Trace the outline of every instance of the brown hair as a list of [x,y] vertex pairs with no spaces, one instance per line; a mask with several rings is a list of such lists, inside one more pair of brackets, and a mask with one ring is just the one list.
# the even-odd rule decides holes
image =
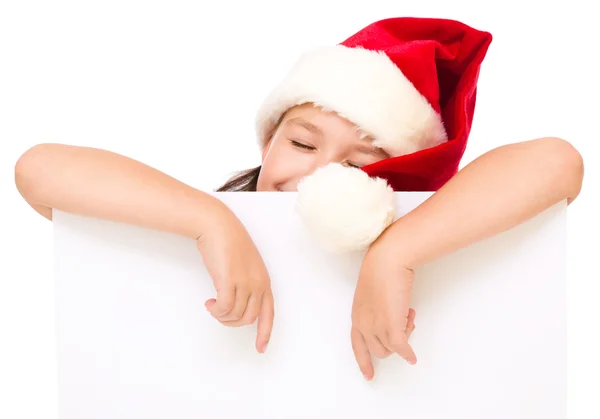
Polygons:
[[262,166],[259,166],[252,169],[245,170],[240,172],[227,181],[224,185],[217,189],[217,192],[226,192],[245,191],[256,192],[258,179]]
[[[226,183],[216,190],[216,192],[256,192],[258,179],[263,165],[250,169],[239,172],[227,181]],[[271,140],[275,132],[280,125],[284,118],[290,110],[295,108],[298,106],[294,106],[287,110],[280,116],[277,122],[267,135],[268,140],[267,143]]]

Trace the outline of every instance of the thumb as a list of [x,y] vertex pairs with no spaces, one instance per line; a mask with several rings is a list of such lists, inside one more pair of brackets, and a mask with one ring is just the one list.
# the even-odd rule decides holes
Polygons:
[[209,310],[213,316],[217,318],[222,316],[230,312],[234,306],[235,294],[235,286],[227,284],[229,285],[217,290],[216,302],[211,306]]
[[216,302],[216,299],[212,298],[205,302],[205,308],[209,311],[211,311],[212,308]]

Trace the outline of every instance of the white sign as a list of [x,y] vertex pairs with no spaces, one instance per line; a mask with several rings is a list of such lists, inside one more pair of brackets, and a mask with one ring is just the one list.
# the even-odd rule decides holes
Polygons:
[[[411,307],[417,311],[416,329],[410,340],[420,362],[413,367],[397,356],[377,362],[374,382],[365,381],[354,359],[349,336],[352,297],[363,254],[330,255],[315,245],[293,210],[296,193],[218,193],[219,197],[243,220],[264,258],[272,278],[277,315],[267,354],[258,354],[254,347],[256,327],[226,328],[211,317],[203,305],[215,292],[193,241],[166,233],[54,211],[58,335],[60,419],[189,419],[210,418],[273,419],[297,418],[524,419],[562,419],[566,417],[566,205],[560,204],[517,228],[453,254],[417,270]],[[429,193],[397,193],[400,214],[410,211],[428,197]]]

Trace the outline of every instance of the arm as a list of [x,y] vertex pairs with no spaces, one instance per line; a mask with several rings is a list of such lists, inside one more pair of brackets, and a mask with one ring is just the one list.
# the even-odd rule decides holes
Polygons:
[[135,225],[173,233],[196,239],[215,215],[229,209],[216,198],[182,183],[159,171],[132,159],[112,152],[93,148],[53,144],[39,144],[24,153],[17,162],[15,168],[15,182],[20,193],[33,209],[48,219],[52,220],[52,208],[71,213]]
[[217,292],[216,298],[207,300],[205,304],[211,315],[225,325],[235,327],[251,324],[258,320],[256,347],[259,352],[264,352],[272,330],[274,314],[274,306],[269,274],[258,250],[241,222],[226,205],[215,197],[193,188],[155,169],[122,155],[99,149],[53,144],[42,144],[31,148],[20,157],[15,168],[15,179],[18,190],[31,207],[48,219],[52,219],[52,209],[164,231],[195,239],[207,270],[212,278]]
[[409,309],[415,268],[466,246],[514,227],[559,202],[566,200],[570,204],[580,193],[583,175],[583,163],[580,154],[566,141],[555,138],[546,138],[498,147],[470,163],[420,206],[394,222],[371,246],[365,256],[357,284],[352,311],[352,345],[357,362],[365,377],[370,380],[374,373],[371,356],[383,357],[395,352],[412,364],[416,363],[416,355],[407,341],[414,327],[414,316]]
[[543,138],[504,146],[495,149],[476,159],[460,171],[443,187],[417,208],[398,220],[383,233],[399,246],[394,249],[406,267],[412,269],[459,249],[512,228],[565,199],[569,205],[578,195],[581,188],[584,170],[582,158],[575,148],[565,141],[557,138]]

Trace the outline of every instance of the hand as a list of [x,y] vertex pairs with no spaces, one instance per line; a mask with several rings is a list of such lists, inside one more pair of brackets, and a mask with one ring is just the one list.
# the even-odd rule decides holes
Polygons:
[[416,314],[413,309],[409,309],[411,292],[414,279],[414,272],[410,269],[404,267],[397,262],[397,254],[393,250],[393,246],[386,245],[385,240],[377,240],[368,250],[362,265],[355,293],[352,310],[352,320],[351,339],[355,357],[361,371],[367,380],[371,380],[374,375],[372,356],[382,359],[387,357],[393,353],[397,353],[412,365],[416,363],[416,356],[408,341],[415,327],[414,320]]
[[237,327],[253,324],[258,318],[258,329],[256,343],[256,349],[261,353],[265,352],[272,331],[274,314],[274,304],[269,274],[259,252],[246,229],[241,222],[228,208],[224,208],[215,218],[213,224],[197,239],[197,246],[203,258],[206,267],[213,281],[217,296],[206,301],[205,306],[212,316],[226,326]]

